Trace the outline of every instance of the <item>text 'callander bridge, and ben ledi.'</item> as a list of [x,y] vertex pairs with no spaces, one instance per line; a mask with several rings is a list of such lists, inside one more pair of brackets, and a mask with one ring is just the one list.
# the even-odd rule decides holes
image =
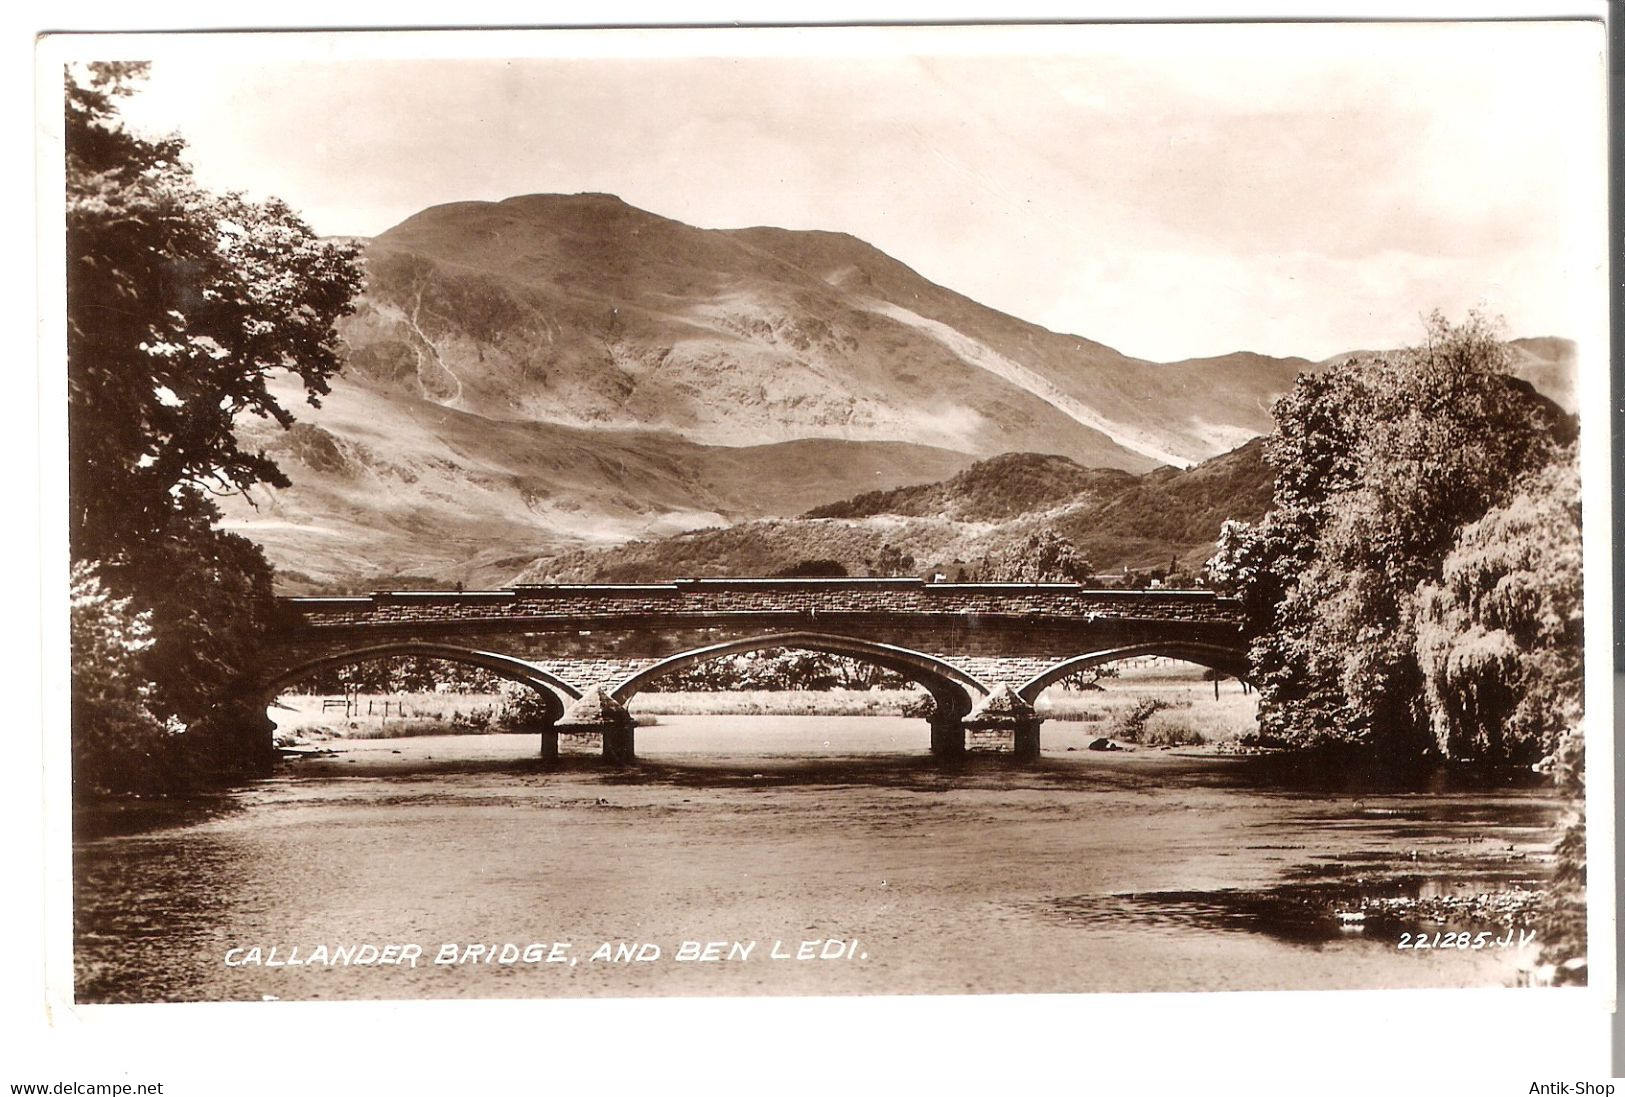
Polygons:
[[669,672],[712,659],[768,648],[794,648],[852,657],[902,674],[929,692],[932,751],[946,757],[965,751],[968,732],[977,746],[1006,750],[1019,760],[1038,756],[1041,719],[1032,706],[1046,687],[1074,673],[1131,656],[1163,654],[1240,678],[1248,674],[1241,604],[1205,591],[1106,591],[1073,584],[930,583],[917,579],[682,579],[667,583],[628,585],[534,585],[482,592],[406,591],[351,597],[282,598],[283,618],[261,653],[253,705],[269,704],[281,690],[320,669],[380,658],[417,655],[476,665],[539,690],[547,711],[541,749],[544,758],[556,757],[559,734],[601,735],[604,757],[623,764],[634,759],[634,722],[625,705]]

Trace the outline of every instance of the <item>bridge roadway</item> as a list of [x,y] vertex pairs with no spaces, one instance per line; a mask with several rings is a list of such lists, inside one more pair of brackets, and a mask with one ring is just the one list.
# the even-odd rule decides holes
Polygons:
[[1039,719],[1032,706],[1046,686],[1070,674],[1130,656],[1154,654],[1183,659],[1241,678],[1247,675],[1241,604],[1205,591],[1101,591],[1070,584],[949,584],[910,579],[681,579],[666,583],[619,585],[530,585],[490,591],[395,591],[352,597],[281,598],[280,621],[261,654],[249,704],[269,703],[283,688],[319,669],[385,657],[419,655],[476,665],[538,689],[547,702],[549,725],[542,733],[544,757],[556,757],[558,734],[601,734],[605,758],[625,764],[633,759],[633,729],[626,702],[668,673],[708,659],[768,648],[795,648],[845,655],[896,671],[922,686],[932,698],[932,750],[946,756],[964,751],[969,728],[978,747],[1007,750],[1022,759],[1037,756]]

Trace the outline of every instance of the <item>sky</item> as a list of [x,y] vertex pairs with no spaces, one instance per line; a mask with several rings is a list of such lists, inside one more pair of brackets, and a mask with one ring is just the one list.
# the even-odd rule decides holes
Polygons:
[[1602,30],[1596,23],[884,29],[707,32],[661,31],[142,40],[152,78],[125,108],[132,125],[153,132],[179,131],[206,186],[286,199],[322,234],[375,235],[430,204],[543,192],[603,191],[664,216],[709,229],[759,225],[848,231],[938,282],[1016,316],[1157,361],[1244,351],[1313,357],[1414,342],[1430,309],[1458,318],[1473,307],[1505,318],[1509,335],[1580,335],[1596,326],[1604,255]]

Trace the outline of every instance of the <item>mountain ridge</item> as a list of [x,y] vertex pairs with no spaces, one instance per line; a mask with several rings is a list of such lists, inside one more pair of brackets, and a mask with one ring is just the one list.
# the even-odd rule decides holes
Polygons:
[[[244,422],[240,433],[284,464],[294,487],[226,503],[226,523],[263,543],[289,589],[335,590],[401,575],[431,583],[500,584],[538,556],[761,519],[782,521],[865,494],[940,482],[1002,452],[1030,451],[1130,477],[1209,460],[1273,428],[1267,408],[1310,361],[1245,353],[1167,363],[1145,362],[1083,337],[1057,333],[970,300],[848,232],[759,227],[713,230],[686,225],[601,193],[445,203],[423,210],[364,243],[369,286],[340,330],[347,364],[321,408],[299,411],[300,431],[286,438],[269,423]],[[1553,384],[1572,371],[1573,344],[1545,337],[1520,343],[1520,366]]]

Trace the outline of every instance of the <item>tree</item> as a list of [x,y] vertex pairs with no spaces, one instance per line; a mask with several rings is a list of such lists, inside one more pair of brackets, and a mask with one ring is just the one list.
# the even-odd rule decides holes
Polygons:
[[362,281],[355,245],[323,242],[281,201],[250,202],[238,194],[214,195],[199,187],[182,158],[184,143],[177,137],[150,140],[125,130],[115,111],[116,100],[131,93],[144,64],[92,64],[66,73],[67,281],[71,546],[79,557],[103,557],[121,549],[130,538],[162,533],[179,488],[242,492],[259,483],[287,487],[287,478],[265,454],[241,450],[232,428],[239,415],[270,417],[286,427],[293,419],[266,387],[274,373],[296,375],[313,403],[328,391],[327,380],[341,365],[334,321],[349,313]]
[[1058,680],[1055,684],[1067,689],[1080,690],[1099,690],[1101,681],[1119,678],[1119,668],[1113,665],[1100,665],[1073,673]]
[[1259,524],[1231,529],[1209,572],[1243,597],[1255,635],[1251,655],[1265,735],[1293,742],[1354,741],[1401,754],[1427,749],[1432,740],[1416,640],[1417,587],[1439,580],[1445,558],[1463,526],[1478,520],[1576,434],[1571,419],[1506,372],[1506,352],[1490,323],[1475,315],[1456,327],[1433,315],[1425,345],[1398,354],[1353,360],[1300,378],[1273,409],[1278,429],[1265,448],[1275,474],[1273,507]]
[[[68,341],[70,550],[76,562],[90,563],[109,596],[151,632],[118,673],[141,676],[143,702],[155,720],[188,732],[185,741],[216,771],[264,766],[271,752],[265,717],[233,703],[260,635],[275,613],[269,568],[256,545],[213,528],[220,515],[208,495],[246,491],[256,484],[287,486],[287,478],[264,453],[243,451],[233,431],[239,415],[268,416],[286,427],[293,419],[268,386],[279,373],[298,378],[309,400],[317,401],[341,363],[334,321],[348,313],[363,280],[354,245],[322,242],[284,203],[210,194],[194,181],[179,137],[147,139],[124,128],[115,106],[146,70],[140,63],[71,65],[65,73],[66,227]],[[87,700],[74,719],[76,760],[89,772],[104,773],[128,752],[114,751],[98,762],[89,755],[120,740],[110,709]],[[110,658],[110,648],[82,629],[72,649],[76,668]]]
[[836,578],[849,576],[848,569],[839,561],[826,558],[803,559],[788,567],[775,572],[772,577],[779,578]]
[[1030,535],[1022,542],[990,555],[984,562],[980,575],[981,581],[992,582],[1086,582],[1092,574],[1093,568],[1073,543],[1048,527]]
[[150,686],[144,679],[137,661],[152,644],[149,615],[132,610],[129,600],[112,598],[91,565],[81,562],[72,568],[70,602],[70,641],[74,654],[71,676],[71,707],[73,780],[76,792],[157,791],[171,785],[175,764],[174,733],[153,711]]
[[913,574],[916,562],[914,557],[888,542],[882,546],[873,564],[872,575],[883,577],[898,577]]
[[1527,479],[1513,498],[1462,530],[1436,582],[1425,583],[1418,592],[1418,647],[1435,742],[1445,755],[1531,763],[1556,753],[1564,732],[1580,723],[1583,697],[1583,592],[1581,569],[1579,477],[1576,454],[1566,450],[1550,465]]
[[1542,961],[1555,965],[1554,982],[1559,984],[1584,980],[1587,949],[1587,854],[1583,724],[1578,720],[1563,730],[1551,754],[1538,766],[1568,798],[1572,811],[1555,849],[1556,863],[1552,886],[1547,892],[1541,914]]
[[769,648],[702,662],[672,673],[660,681],[662,690],[704,692],[731,690],[759,690],[763,691],[898,688],[906,687],[909,683],[904,676],[858,658],[801,649]]
[[1204,574],[1205,582],[1219,594],[1240,599],[1245,613],[1249,635],[1256,637],[1265,633],[1273,622],[1275,607],[1284,595],[1283,583],[1277,573],[1280,558],[1285,554],[1285,545],[1271,545],[1266,538],[1281,531],[1282,524],[1262,522],[1255,524],[1237,520],[1227,520],[1222,524],[1214,555],[1205,563]]
[[1577,455],[1571,447],[1521,485],[1516,496],[1463,529],[1436,582],[1424,584],[1418,593],[1418,646],[1436,744],[1445,755],[1522,763],[1535,761],[1569,799],[1573,812],[1556,847],[1557,868],[1541,914],[1542,958],[1556,966],[1556,982],[1570,981],[1586,954],[1586,852],[1583,718],[1583,600],[1580,499]]
[[499,687],[501,700],[496,717],[497,724],[504,730],[516,732],[539,731],[549,726],[553,715],[557,712],[539,687],[511,681],[502,681]]

